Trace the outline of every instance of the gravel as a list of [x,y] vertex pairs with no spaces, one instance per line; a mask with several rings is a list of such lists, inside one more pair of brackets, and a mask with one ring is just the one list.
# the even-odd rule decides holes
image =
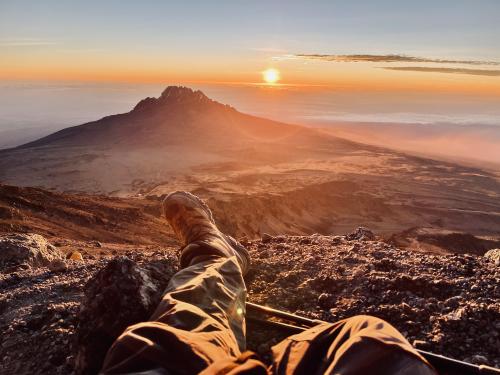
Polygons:
[[[436,255],[405,251],[376,240],[364,229],[348,236],[270,236],[262,240],[245,242],[254,262],[246,278],[250,301],[313,318],[332,322],[358,314],[370,314],[387,320],[401,331],[417,347],[462,360],[500,367],[500,270],[494,259],[473,255]],[[156,285],[147,290],[148,300],[140,314],[132,318],[120,308],[120,301],[113,303],[130,321],[121,324],[128,324],[149,314],[164,285],[177,266],[172,247],[147,252],[143,249],[127,252],[117,257],[100,257],[98,249],[93,256],[85,256],[83,261],[66,260],[67,269],[54,272],[45,267],[29,268],[19,265],[13,269],[0,271],[0,358],[3,374],[62,374],[75,373],[76,357],[84,345],[81,338],[98,330],[99,320],[84,310],[99,289],[95,286],[116,284],[130,291],[128,298],[134,298],[133,291],[145,291],[140,286],[145,280]],[[269,347],[284,337],[284,333],[248,323],[248,347],[259,353],[264,360],[269,359]],[[119,262],[125,262],[137,277],[133,283],[105,277]],[[130,288],[139,279],[139,287]],[[147,270],[147,278],[141,273]],[[113,287],[107,290],[113,295]]]

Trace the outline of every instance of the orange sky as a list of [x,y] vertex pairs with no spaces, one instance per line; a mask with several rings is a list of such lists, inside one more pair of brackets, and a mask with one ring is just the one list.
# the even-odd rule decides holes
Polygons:
[[[167,82],[178,83],[201,82],[261,83],[263,69],[276,68],[281,72],[281,84],[317,85],[346,90],[441,92],[452,92],[491,96],[500,96],[500,2],[485,0],[479,8],[473,2],[457,4],[451,0],[410,2],[336,1],[288,2],[285,10],[282,2],[238,2],[221,0],[215,4],[208,2],[170,2],[121,0],[73,2],[62,2],[54,0],[17,2],[8,0],[0,2],[0,80],[45,80],[135,82]],[[346,57],[339,62],[298,58],[302,54],[337,56],[373,55],[374,61],[352,62]],[[435,72],[386,70],[387,67],[418,68],[438,68]],[[399,62],[384,61],[387,56],[403,57]],[[421,59],[416,62],[404,56],[412,56]],[[482,75],[481,70],[490,71]]]
[[246,61],[220,61],[204,59],[202,63],[188,59],[184,61],[180,59],[160,63],[135,56],[108,56],[104,61],[95,55],[77,56],[48,56],[42,52],[33,56],[10,54],[4,55],[0,63],[0,80],[54,80],[144,82],[205,82],[262,83],[262,70],[271,67],[278,69],[281,75],[281,84],[316,85],[348,90],[391,91],[417,91],[474,93],[480,95],[500,95],[500,77],[478,76],[474,75],[397,71],[390,71],[381,68],[382,64],[349,62],[343,63],[334,63],[326,61],[277,60],[270,57],[257,58]]

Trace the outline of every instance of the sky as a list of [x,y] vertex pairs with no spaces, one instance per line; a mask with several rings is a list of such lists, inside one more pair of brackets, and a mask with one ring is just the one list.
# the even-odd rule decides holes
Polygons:
[[299,1],[215,1],[108,0],[104,1],[0,0],[0,80],[43,80],[137,82],[145,83],[174,82],[216,83],[223,82],[247,84],[262,83],[262,71],[271,68],[279,70],[282,84],[337,88],[348,90],[447,92],[494,96],[500,96],[500,0],[439,0],[403,1],[399,0]]
[[[19,144],[59,129],[129,110],[145,96],[158,96],[167,85],[183,85],[202,90],[211,98],[233,106],[244,112],[282,121],[316,126],[341,122],[478,125],[495,126],[500,129],[500,0],[335,0],[321,1],[267,0],[195,1],[139,0],[0,0],[0,148]],[[276,83],[264,82],[263,72],[275,68],[281,79]]]

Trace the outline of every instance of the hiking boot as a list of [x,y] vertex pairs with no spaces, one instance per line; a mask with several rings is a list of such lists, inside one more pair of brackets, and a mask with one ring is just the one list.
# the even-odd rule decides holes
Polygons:
[[180,258],[181,267],[186,267],[193,263],[194,258],[212,256],[231,257],[235,255],[244,275],[247,272],[250,264],[250,258],[246,249],[232,237],[223,233],[217,228],[211,211],[207,205],[198,197],[188,192],[180,191],[176,191],[168,195],[164,200],[162,204],[165,215],[168,221],[178,238],[182,243],[183,247]]

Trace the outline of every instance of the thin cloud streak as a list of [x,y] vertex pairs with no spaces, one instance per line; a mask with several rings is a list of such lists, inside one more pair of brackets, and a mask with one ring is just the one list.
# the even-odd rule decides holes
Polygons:
[[51,40],[31,38],[18,38],[14,39],[0,39],[0,47],[23,47],[38,46],[55,45],[59,43],[57,41]]
[[463,68],[451,68],[429,67],[380,67],[386,70],[400,71],[421,72],[434,73],[457,74],[462,74],[482,76],[500,76],[500,70],[471,69]]
[[312,54],[296,54],[291,57],[304,59],[330,61],[333,62],[365,62],[388,63],[399,63],[403,62],[410,63],[427,63],[450,64],[481,65],[489,65],[500,66],[500,62],[494,61],[468,60],[437,59],[432,58],[418,57],[394,54],[382,55],[361,54],[345,55]]

